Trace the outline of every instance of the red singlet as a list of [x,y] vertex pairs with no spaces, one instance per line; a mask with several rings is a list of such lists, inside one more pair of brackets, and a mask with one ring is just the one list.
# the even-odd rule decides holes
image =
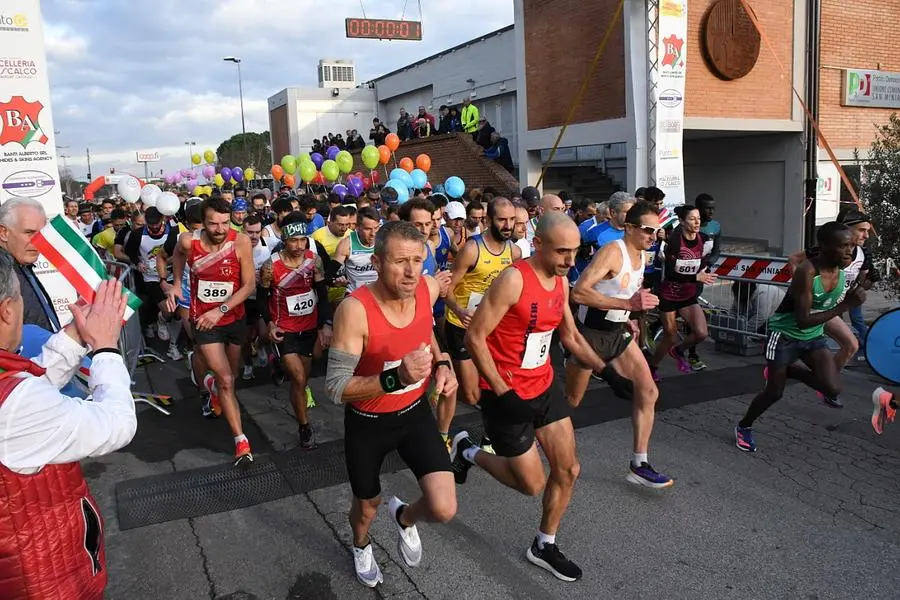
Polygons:
[[[236,251],[237,232],[230,229],[220,249],[211,253],[204,249],[201,243],[201,230],[197,230],[192,233],[191,252],[187,260],[190,270],[191,297],[190,316],[192,321],[196,321],[202,314],[218,307],[229,299],[241,286],[241,266]],[[217,326],[225,326],[244,318],[245,311],[243,303],[234,307],[222,316]]]
[[[350,294],[361,303],[366,313],[368,332],[368,341],[356,368],[354,374],[362,377],[379,375],[382,371],[398,366],[405,355],[418,348],[423,343],[430,346],[433,332],[432,327],[433,320],[431,299],[427,283],[423,277],[417,286],[415,301],[415,315],[408,326],[400,328],[394,326],[388,321],[379,304],[367,286],[362,286]],[[354,407],[359,411],[373,413],[387,413],[399,411],[409,406],[428,391],[430,375],[422,380],[396,392],[353,403]]]
[[[499,373],[518,396],[525,400],[531,400],[543,394],[553,382],[554,374],[550,360],[550,347],[553,334],[563,318],[565,301],[565,279],[557,276],[554,290],[548,291],[544,288],[530,264],[523,259],[512,263],[511,268],[519,269],[523,279],[523,286],[520,298],[503,317],[498,325],[487,337],[487,346]],[[480,387],[487,390],[492,388],[480,377]]]
[[272,256],[272,285],[269,300],[269,310],[273,322],[284,332],[300,333],[317,330],[317,297],[313,289],[316,271],[316,254],[307,248],[303,253],[303,258],[299,268],[288,267],[283,261],[279,252]]

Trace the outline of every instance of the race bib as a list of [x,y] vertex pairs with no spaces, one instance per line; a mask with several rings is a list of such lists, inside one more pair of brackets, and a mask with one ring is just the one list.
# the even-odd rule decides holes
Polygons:
[[223,303],[229,300],[233,294],[234,282],[227,282],[199,280],[197,291],[198,300],[205,303]]
[[[427,377],[415,383],[409,385],[402,389],[390,393],[389,395],[399,395],[422,387],[427,378]],[[397,367],[401,364],[402,360],[397,360],[393,361],[384,361],[383,371],[385,371]]]
[[484,294],[474,293],[474,292],[470,294],[467,306],[467,311],[471,312],[477,309],[484,297]]
[[605,317],[607,321],[618,323],[622,323],[627,321],[630,315],[630,311],[626,310],[621,310],[617,309],[615,310],[608,310]]
[[701,259],[677,259],[675,262],[675,269],[676,273],[686,275],[695,275],[700,269],[701,263]]
[[553,330],[549,331],[529,334],[527,338],[524,356],[521,365],[521,369],[535,369],[544,365],[548,359]]
[[312,313],[316,306],[317,299],[314,291],[311,290],[305,293],[293,295],[286,298],[289,316],[306,316]]

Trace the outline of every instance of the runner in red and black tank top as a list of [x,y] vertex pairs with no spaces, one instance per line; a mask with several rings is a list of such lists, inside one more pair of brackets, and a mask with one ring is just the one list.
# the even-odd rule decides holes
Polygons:
[[[241,269],[235,246],[237,235],[235,230],[229,231],[222,246],[216,252],[208,252],[201,243],[202,230],[192,232],[191,249],[187,262],[190,267],[191,299],[191,318],[194,322],[204,313],[218,307],[229,299],[241,286]],[[221,327],[243,319],[245,306],[241,303],[223,315],[216,326]]]
[[[554,375],[549,353],[553,334],[563,317],[565,300],[564,279],[558,276],[553,290],[546,290],[537,277],[532,266],[526,261],[518,261],[511,266],[522,273],[523,287],[519,301],[504,315],[499,324],[487,337],[487,344],[498,371],[508,384],[522,399],[531,400],[543,394],[552,383]],[[490,391],[490,387],[483,377],[479,380],[481,389]]]
[[278,254],[272,256],[272,272],[271,293],[269,297],[269,310],[270,316],[275,325],[284,332],[299,333],[316,330],[318,326],[318,314],[317,299],[314,289],[316,273],[316,254],[307,248],[303,253],[300,267],[288,267]]

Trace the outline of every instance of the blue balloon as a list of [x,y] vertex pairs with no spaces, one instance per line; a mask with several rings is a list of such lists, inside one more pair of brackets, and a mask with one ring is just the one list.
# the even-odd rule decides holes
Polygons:
[[396,168],[391,171],[389,176],[389,180],[400,181],[406,182],[408,184],[407,187],[412,187],[412,180],[409,173],[403,169],[399,168]]
[[444,189],[448,196],[455,199],[461,197],[465,191],[465,185],[462,179],[456,176],[451,176],[444,182]]
[[386,183],[384,187],[389,187],[395,190],[398,196],[398,204],[402,204],[409,200],[409,189],[406,183],[395,179],[391,179]]
[[427,174],[422,170],[417,168],[413,170],[410,174],[414,189],[424,189],[427,182]]

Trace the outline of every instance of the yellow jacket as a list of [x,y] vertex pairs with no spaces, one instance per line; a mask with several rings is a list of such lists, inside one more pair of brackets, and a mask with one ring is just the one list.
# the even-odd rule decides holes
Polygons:
[[464,132],[469,133],[473,133],[478,129],[479,113],[477,108],[474,104],[470,104],[467,106],[463,106],[461,112],[461,122]]

